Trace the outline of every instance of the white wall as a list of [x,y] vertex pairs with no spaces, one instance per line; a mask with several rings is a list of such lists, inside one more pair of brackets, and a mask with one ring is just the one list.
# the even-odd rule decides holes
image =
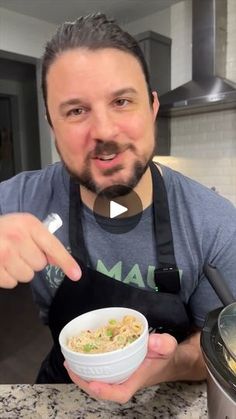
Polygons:
[[192,0],[186,0],[172,6],[170,15],[171,25],[171,31],[170,36],[172,40],[171,57],[171,88],[173,89],[191,80],[192,76]]
[[236,1],[234,0],[228,0],[228,13],[227,17],[228,21],[228,32],[227,53],[227,65],[226,72],[227,78],[236,82]]
[[123,25],[124,29],[125,29],[132,34],[135,35],[145,31],[152,30],[157,32],[165,36],[169,37],[171,29],[170,24],[170,15],[171,9],[169,8],[157,13],[155,13],[138,20],[128,23],[130,24]]
[[43,49],[46,42],[52,35],[55,31],[56,25],[39,20],[35,18],[19,14],[0,7],[0,50],[25,55],[31,57],[40,58],[43,52]]

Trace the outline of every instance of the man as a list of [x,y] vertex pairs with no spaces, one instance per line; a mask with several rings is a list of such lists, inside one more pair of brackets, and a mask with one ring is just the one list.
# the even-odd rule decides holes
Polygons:
[[[41,171],[23,173],[0,185],[0,208],[2,215],[0,222],[0,283],[2,287],[13,287],[19,282],[31,281],[35,299],[40,307],[41,316],[51,329],[54,340],[54,348],[42,365],[37,382],[70,382],[69,378],[94,397],[125,403],[138,389],[165,381],[188,380],[202,380],[207,376],[200,348],[200,332],[207,312],[221,304],[205,277],[203,270],[206,263],[212,263],[221,271],[235,296],[236,253],[236,210],[230,203],[206,188],[168,168],[154,165],[152,161],[154,146],[154,125],[159,106],[157,94],[150,89],[148,71],[140,49],[134,39],[104,15],[96,14],[62,25],[47,46],[43,59],[42,84],[48,121],[55,137],[55,143],[62,161]],[[87,383],[63,366],[63,360],[58,343],[58,334],[65,323],[80,313],[96,308],[112,305],[126,305],[140,310],[147,316],[150,326],[156,333],[150,334],[148,355],[140,367],[124,384],[112,385],[96,382]],[[117,219],[105,218],[102,210],[94,211],[98,197],[109,201],[123,198],[125,206],[135,199],[134,191],[142,204],[141,218],[135,223],[140,210],[134,210],[130,217]],[[58,213],[64,224],[54,235],[50,234],[42,221],[51,212]]]

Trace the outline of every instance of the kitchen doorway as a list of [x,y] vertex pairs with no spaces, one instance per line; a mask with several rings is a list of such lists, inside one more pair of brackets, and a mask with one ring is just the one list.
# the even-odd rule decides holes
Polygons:
[[16,174],[16,167],[15,158],[14,153],[13,134],[12,111],[12,102],[14,98],[8,95],[0,95],[0,182],[8,179]]
[[40,144],[39,126],[38,113],[38,98],[36,78],[36,66],[34,63],[22,62],[19,57],[4,54],[0,52],[0,181],[8,179],[21,171],[41,169]]

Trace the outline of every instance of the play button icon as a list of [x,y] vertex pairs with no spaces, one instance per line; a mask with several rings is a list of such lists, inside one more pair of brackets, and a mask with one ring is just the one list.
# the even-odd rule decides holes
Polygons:
[[131,188],[121,185],[120,187],[116,187],[116,193],[114,194],[111,187],[105,189],[99,193],[95,201],[93,209],[93,213],[97,223],[98,223],[101,228],[113,234],[119,234],[126,233],[135,228],[141,219],[143,210],[141,201],[139,197]]
[[110,201],[110,218],[113,218],[117,217],[122,214],[129,210],[128,209],[128,208],[114,201]]

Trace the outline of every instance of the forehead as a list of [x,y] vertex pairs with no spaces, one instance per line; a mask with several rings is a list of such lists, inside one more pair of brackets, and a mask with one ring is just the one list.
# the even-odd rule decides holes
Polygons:
[[115,84],[125,80],[134,83],[146,85],[144,74],[140,63],[136,57],[124,51],[112,48],[108,48],[93,50],[85,48],[77,48],[66,51],[57,56],[49,68],[47,75],[47,83],[49,89],[51,82],[53,85],[62,84],[79,82],[81,88],[83,87],[81,83],[103,83],[103,85],[112,82]]

